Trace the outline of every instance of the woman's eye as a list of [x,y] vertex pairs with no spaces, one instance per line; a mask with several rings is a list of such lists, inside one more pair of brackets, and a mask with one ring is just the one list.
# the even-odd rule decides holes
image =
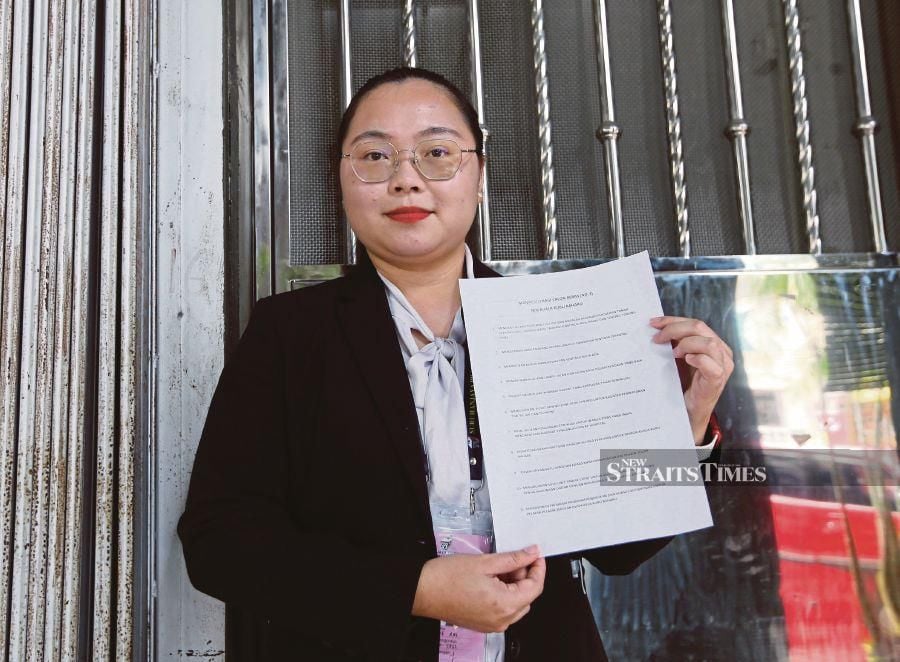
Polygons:
[[449,154],[449,150],[445,147],[441,146],[437,146],[429,149],[426,155],[429,158],[441,158],[445,157]]
[[388,156],[382,152],[376,151],[371,151],[365,153],[362,158],[367,161],[378,161],[388,159]]

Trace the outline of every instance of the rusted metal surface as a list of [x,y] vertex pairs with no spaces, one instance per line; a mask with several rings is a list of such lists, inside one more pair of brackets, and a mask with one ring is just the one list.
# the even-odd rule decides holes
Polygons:
[[[27,181],[25,209],[25,234],[23,280],[21,308],[21,354],[19,370],[18,444],[16,451],[16,493],[11,586],[11,604],[8,643],[10,660],[29,660],[28,623],[34,616],[29,599],[31,572],[42,572],[31,566],[33,545],[38,544],[33,527],[39,502],[35,493],[38,488],[36,452],[40,449],[43,407],[39,381],[41,369],[46,363],[47,344],[43,334],[41,310],[43,297],[39,290],[43,281],[41,270],[44,254],[51,239],[50,229],[41,219],[44,160],[41,156],[46,127],[43,121],[29,121]],[[47,27],[48,1],[32,3],[33,46],[31,68],[29,119],[43,118],[46,100],[48,31]]]
[[133,659],[135,579],[135,458],[137,438],[138,380],[138,329],[140,313],[138,309],[141,264],[138,252],[141,216],[144,212],[141,181],[145,154],[141,143],[144,127],[143,114],[146,97],[144,83],[146,37],[143,29],[147,13],[143,0],[128,0],[124,6],[123,34],[125,58],[123,64],[125,85],[123,98],[122,189],[120,269],[119,380],[118,472],[117,527],[115,660]]
[[[77,526],[77,520],[66,520],[67,459],[70,367],[71,363],[73,248],[73,207],[75,199],[76,132],[78,39],[79,35],[78,23],[80,8],[78,3],[66,3],[60,117],[59,203],[56,215],[58,227],[58,245],[56,266],[57,314],[57,332],[55,338],[53,374],[53,396],[48,535],[44,639],[44,660],[60,661],[61,631],[63,608],[68,597],[63,588],[66,559],[65,550],[66,527]],[[68,557],[69,564],[78,564],[78,556]]]
[[77,114],[77,178],[75,184],[73,227],[72,316],[71,359],[68,419],[68,447],[66,451],[66,525],[64,548],[65,560],[63,586],[65,598],[62,613],[61,660],[77,659],[79,617],[85,596],[81,595],[81,572],[82,532],[80,525],[83,503],[85,435],[85,405],[88,401],[87,385],[89,370],[89,295],[91,199],[93,160],[92,146],[95,85],[96,0],[83,0],[78,24],[79,40]]
[[121,119],[118,111],[120,104],[121,49],[109,46],[120,44],[122,30],[121,6],[117,3],[107,4],[103,37],[106,41],[103,84],[102,135],[94,138],[102,140],[101,194],[99,214],[100,228],[99,311],[96,467],[94,552],[93,639],[93,661],[100,662],[110,659],[113,620],[112,605],[112,579],[115,506],[115,470],[117,400],[118,383],[116,345],[118,332],[118,313],[116,302],[119,286],[118,270],[119,244],[118,222],[119,170],[121,163],[119,136]]
[[[29,22],[30,2],[18,2],[13,6],[12,45],[11,53],[9,125],[6,177],[3,291],[0,295],[0,309],[2,313],[0,337],[0,463],[0,505],[2,509],[0,551],[0,578],[8,588],[12,578],[13,557],[11,551],[15,523],[16,443],[18,430],[19,360],[22,272],[24,253],[24,185],[27,167],[26,150],[28,137],[26,133],[31,41]],[[10,637],[8,622],[12,611],[8,591],[3,589],[0,593],[0,637],[5,643]]]
[[33,153],[34,161],[41,160],[41,176],[36,191],[41,235],[37,279],[38,283],[36,304],[37,322],[34,343],[36,349],[34,383],[34,421],[20,420],[20,430],[27,426],[33,430],[34,492],[30,495],[32,514],[29,554],[30,571],[28,592],[27,655],[29,660],[44,660],[44,632],[46,612],[57,607],[46,602],[47,559],[53,405],[54,398],[53,383],[57,329],[57,262],[59,223],[59,184],[61,89],[64,28],[64,1],[50,0],[46,7],[46,78],[41,92],[34,86],[35,93],[43,93],[43,133],[38,152]]
[[[12,2],[2,2],[0,6],[0,244],[5,236],[6,218],[5,210],[6,196],[6,181],[8,165],[7,157],[9,126],[10,81],[10,59],[12,55]],[[0,302],[2,299],[5,252],[0,249]],[[0,324],[0,338],[2,338],[2,324]]]

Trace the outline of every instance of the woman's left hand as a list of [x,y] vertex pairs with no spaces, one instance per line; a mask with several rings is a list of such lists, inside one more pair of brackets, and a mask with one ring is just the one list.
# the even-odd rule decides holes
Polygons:
[[691,318],[664,316],[651,319],[650,325],[658,330],[652,339],[659,344],[670,342],[673,347],[695,444],[701,445],[714,408],[734,368],[733,353],[730,347],[702,321]]

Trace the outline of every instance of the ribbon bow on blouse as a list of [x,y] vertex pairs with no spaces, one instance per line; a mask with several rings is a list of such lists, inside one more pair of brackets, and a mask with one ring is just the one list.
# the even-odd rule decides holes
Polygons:
[[[452,506],[466,507],[469,500],[469,485],[470,481],[463,385],[465,365],[465,347],[466,335],[461,313],[457,312],[448,338],[436,337],[398,288],[382,276],[388,291],[390,310],[395,320],[399,339],[408,358],[407,368],[428,462],[430,498]],[[418,332],[429,342],[419,349],[413,331]]]

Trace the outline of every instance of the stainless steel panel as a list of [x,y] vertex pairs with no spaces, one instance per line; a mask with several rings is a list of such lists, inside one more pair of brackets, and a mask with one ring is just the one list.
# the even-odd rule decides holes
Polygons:
[[656,278],[666,312],[705,319],[735,350],[736,370],[716,410],[726,438],[719,463],[765,468],[766,484],[751,486],[723,482],[707,485],[716,526],[678,537],[667,549],[628,578],[592,576],[591,596],[610,659],[719,659],[724,649],[733,660],[841,659],[895,659],[897,634],[888,623],[900,599],[900,588],[885,578],[898,570],[896,553],[900,472],[896,432],[900,417],[898,356],[900,352],[900,270],[895,267],[858,271],[840,270],[722,273],[666,273]]

